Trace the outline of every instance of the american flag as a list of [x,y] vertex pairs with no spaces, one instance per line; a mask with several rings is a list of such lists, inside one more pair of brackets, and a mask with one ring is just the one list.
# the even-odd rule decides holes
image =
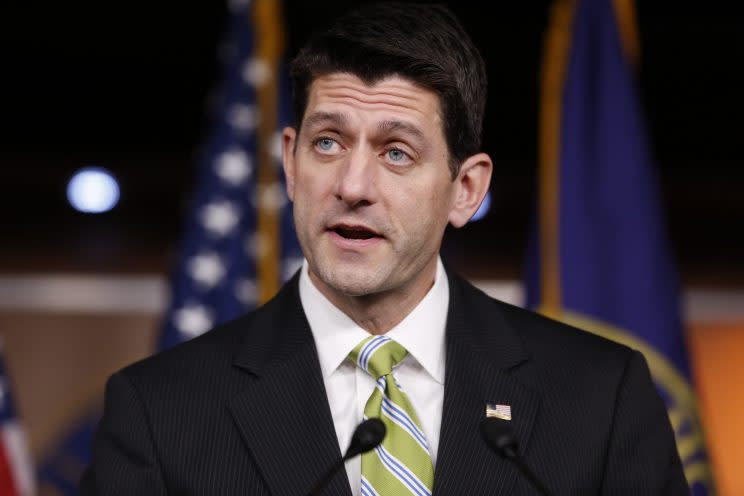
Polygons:
[[[283,33],[278,0],[230,0],[227,36],[219,51],[222,60],[223,80],[212,98],[212,130],[202,149],[192,204],[184,227],[179,256],[171,281],[171,292],[156,351],[171,347],[201,334],[218,324],[233,318],[270,298],[283,280],[289,278],[302,263],[302,255],[295,237],[290,206],[285,194],[281,164],[281,128],[290,123],[289,89],[282,60]],[[90,463],[90,447],[98,416],[91,414],[74,427],[57,452],[50,457],[40,471],[40,478],[64,495],[75,496],[82,469]]]
[[282,32],[278,0],[273,0],[231,1],[231,26],[228,39],[221,49],[224,65],[223,83],[213,103],[216,112],[212,133],[205,146],[194,199],[171,288],[171,296],[160,341],[161,350],[205,332],[216,324],[233,318],[273,296],[282,281],[286,279],[300,266],[302,259],[292,226],[291,211],[285,192],[281,164],[281,128],[290,123],[289,92],[281,62]]
[[493,418],[498,418],[504,420],[511,420],[511,409],[510,405],[500,404],[486,404],[486,417]]
[[21,425],[16,416],[11,395],[10,383],[0,354],[0,495],[7,496],[30,496],[35,494],[35,489],[32,465],[26,442],[25,436]]

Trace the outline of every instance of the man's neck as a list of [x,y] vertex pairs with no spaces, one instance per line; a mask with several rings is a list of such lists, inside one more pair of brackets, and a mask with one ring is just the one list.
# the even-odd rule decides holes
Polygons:
[[385,334],[403,320],[417,306],[430,290],[435,281],[438,258],[434,257],[433,262],[426,266],[419,277],[407,285],[390,290],[372,294],[357,296],[342,293],[328,286],[314,274],[312,270],[307,270],[311,282],[329,301],[348,316],[358,325],[373,335]]

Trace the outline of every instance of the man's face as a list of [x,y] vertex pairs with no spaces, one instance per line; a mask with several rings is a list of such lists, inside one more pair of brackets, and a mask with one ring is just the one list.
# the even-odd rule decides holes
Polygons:
[[370,87],[355,76],[344,73],[334,73],[316,79],[311,86],[306,110],[299,135],[292,129],[284,130],[284,157],[289,197],[293,200],[296,230],[314,282],[326,294],[357,296],[421,289],[433,282],[440,243],[453,206],[457,181],[452,181],[448,165],[448,149],[443,132],[440,104],[436,94],[399,77],[389,77]]

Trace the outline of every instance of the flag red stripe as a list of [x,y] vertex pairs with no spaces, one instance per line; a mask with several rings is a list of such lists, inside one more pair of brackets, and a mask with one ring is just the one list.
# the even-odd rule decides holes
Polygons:
[[8,458],[1,440],[0,441],[0,495],[7,496],[19,496],[10,467]]

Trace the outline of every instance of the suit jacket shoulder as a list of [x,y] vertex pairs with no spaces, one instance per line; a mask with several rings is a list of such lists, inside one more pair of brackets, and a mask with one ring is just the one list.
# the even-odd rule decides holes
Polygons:
[[[526,461],[555,494],[685,494],[687,489],[665,407],[654,386],[642,355],[627,347],[523,309],[493,299],[457,276],[450,274],[450,307],[448,323],[445,399],[440,450],[444,447],[443,461],[463,471],[478,471],[478,463],[467,468],[456,459],[487,459],[489,453],[479,447],[468,457],[457,446],[467,442],[476,447],[480,439],[477,424],[486,403],[511,405],[513,427]],[[498,479],[475,473],[465,478],[473,494],[487,492],[509,480],[510,468],[504,468]],[[532,489],[523,478],[514,476],[514,494],[530,494]],[[460,452],[449,458],[447,448]]]
[[452,275],[451,284],[459,294],[457,297],[474,317],[484,323],[482,318],[493,319],[493,313],[501,315],[498,319],[517,331],[519,339],[523,341],[524,345],[532,351],[536,348],[556,351],[553,346],[558,345],[566,351],[570,351],[607,354],[627,358],[632,351],[629,347],[564,323],[544,316],[538,313],[493,298],[458,276]]
[[[185,343],[134,364],[113,375],[107,385],[104,413],[95,439],[93,462],[83,477],[81,491],[83,495],[124,494],[128,495],[207,494],[293,495],[307,493],[313,483],[340,455],[312,336],[302,310],[295,278],[284,286],[274,299],[259,309]],[[349,485],[343,473],[329,483],[331,494],[350,495]]]

